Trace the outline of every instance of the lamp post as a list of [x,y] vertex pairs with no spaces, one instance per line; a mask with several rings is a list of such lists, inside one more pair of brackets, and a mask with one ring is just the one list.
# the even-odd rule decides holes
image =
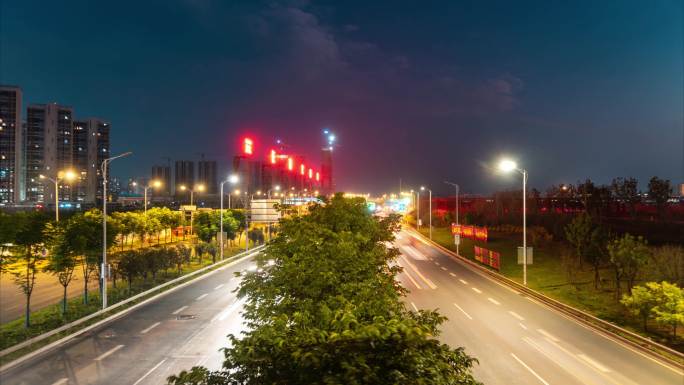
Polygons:
[[523,200],[523,283],[526,287],[527,283],[527,258],[526,235],[526,187],[528,176],[528,172],[524,169],[518,168],[517,164],[513,160],[504,159],[499,162],[498,169],[503,172],[507,172],[516,171],[522,174]]
[[427,189],[423,186],[421,186],[421,190],[427,190],[429,193],[429,237],[431,241],[432,239],[432,214],[431,205],[432,201],[431,196],[432,192],[431,189],[427,188]]
[[[190,206],[193,206],[194,199],[194,195],[195,191],[200,192],[204,191],[204,187],[203,183],[198,185],[194,185],[192,189],[189,189],[190,195]],[[190,234],[192,237],[193,233],[193,226],[194,210],[192,210],[191,213]],[[183,191],[188,190],[186,186],[181,184],[180,189]]]
[[110,162],[116,159],[124,157],[132,154],[132,152],[127,152],[116,156],[105,159],[101,165],[101,172],[103,176],[103,222],[103,228],[102,263],[101,269],[102,291],[102,310],[106,309],[107,305],[107,280],[106,282],[107,274],[107,233],[106,229],[107,217],[107,177],[107,167]]
[[[153,180],[155,181],[151,181],[149,185],[143,187],[144,191],[144,212],[146,215],[148,201],[147,194],[148,190],[152,188],[157,188],[161,187],[162,183],[158,180]],[[135,181],[134,184],[135,186]]]
[[267,190],[267,195],[268,199],[271,199],[271,191],[274,190],[277,192],[278,191],[280,191],[280,185],[276,185],[271,189]]
[[41,179],[46,179],[54,183],[55,199],[55,221],[59,223],[59,182],[63,180],[72,181],[76,178],[76,174],[71,170],[66,170],[68,171],[58,172],[57,176],[54,179],[41,174],[39,177]]
[[[455,210],[455,217],[456,225],[459,225],[459,198],[460,186],[457,184],[452,182],[446,181],[444,183],[455,187],[455,205],[456,203]],[[456,245],[456,252],[459,256],[459,246],[460,240]]]
[[[223,214],[224,216],[223,208],[224,184],[230,182],[228,183],[234,184],[238,182],[238,176],[233,174],[227,180],[220,182],[220,259],[223,260],[224,256],[224,246],[223,223]],[[229,199],[230,201],[230,194]],[[229,206],[230,208],[230,203]]]

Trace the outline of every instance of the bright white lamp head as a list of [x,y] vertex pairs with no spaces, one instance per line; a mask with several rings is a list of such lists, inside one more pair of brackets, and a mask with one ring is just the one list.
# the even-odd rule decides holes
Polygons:
[[503,172],[509,172],[517,169],[518,168],[516,162],[512,161],[513,160],[504,159],[499,162],[498,169]]
[[233,174],[229,176],[229,181],[231,184],[235,184],[237,183],[239,179],[237,175]]

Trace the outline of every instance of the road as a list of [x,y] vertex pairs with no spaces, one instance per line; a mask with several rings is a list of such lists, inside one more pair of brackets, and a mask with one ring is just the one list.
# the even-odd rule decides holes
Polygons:
[[254,261],[246,260],[232,266],[224,268],[202,279],[147,304],[108,324],[77,337],[63,346],[0,375],[0,384],[5,385],[24,385],[127,384],[132,385],[163,384],[168,376],[196,365],[203,365],[213,369],[219,369],[224,358],[219,349],[226,346],[228,341],[226,337],[229,333],[239,334],[243,326],[239,310],[243,307],[233,291],[239,284],[239,279],[234,277],[234,273],[255,267]]
[[[19,287],[13,282],[13,278],[10,274],[4,273],[0,275],[0,324],[20,318],[24,316],[25,308],[25,296]],[[63,293],[63,287],[60,285],[57,276],[41,272],[37,274],[35,287],[31,299],[31,310],[35,311],[47,306],[55,304],[61,301]],[[83,294],[83,277],[81,269],[79,265],[75,270],[73,279],[68,287],[67,294],[69,298]],[[95,273],[89,281],[89,291],[98,292],[98,280]]]
[[684,384],[684,373],[657,361],[569,318],[532,299],[494,281],[462,262],[457,261],[412,233],[401,231],[395,243],[402,255],[397,262],[405,269],[398,279],[411,291],[406,299],[413,308],[437,309],[450,319],[442,326],[441,340],[452,346],[464,346],[467,353],[477,358],[479,363],[474,370],[475,377],[486,384],[590,384],[633,385]]

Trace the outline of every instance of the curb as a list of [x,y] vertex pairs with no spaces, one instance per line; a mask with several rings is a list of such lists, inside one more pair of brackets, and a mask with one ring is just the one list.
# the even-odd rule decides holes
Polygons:
[[[549,307],[596,331],[603,333],[616,340],[636,349],[654,359],[662,361],[680,370],[684,370],[684,354],[659,343],[650,340],[642,336],[563,303],[527,287],[455,253],[455,252],[440,245],[411,228],[407,228],[411,233],[434,246],[456,261],[465,263],[470,267],[474,268],[488,277],[515,290],[525,293]],[[663,354],[664,353],[676,357],[676,360]]]
[[[0,367],[1,374],[24,363],[29,360],[46,353],[89,331],[118,319],[138,308],[143,306],[177,290],[210,276],[224,269],[244,261],[259,253],[264,246],[259,247],[237,254],[233,258],[220,261],[186,275],[182,276],[120,302],[108,308],[81,318],[59,328],[43,334],[8,348],[0,352],[0,357],[29,346],[82,323],[111,311],[117,307],[124,305],[167,286],[200,274],[199,276],[150,297],[130,307],[115,313],[95,323],[48,344],[34,351],[28,353]],[[211,269],[215,269],[205,274],[201,273]]]

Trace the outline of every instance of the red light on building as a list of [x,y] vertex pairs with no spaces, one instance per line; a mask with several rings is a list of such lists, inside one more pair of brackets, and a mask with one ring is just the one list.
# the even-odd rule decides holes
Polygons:
[[289,171],[293,171],[294,167],[294,160],[290,157],[288,157],[287,162],[287,167]]
[[313,171],[310,167],[308,171],[308,176],[310,179],[313,178]]
[[305,166],[306,165],[302,164],[300,166],[300,173],[301,175],[305,175]]
[[271,164],[276,164],[277,160],[277,156],[276,151],[272,149],[270,152],[270,160]]
[[251,138],[245,138],[243,141],[243,153],[246,155],[252,155],[254,151],[254,144]]
[[317,172],[315,174],[315,179],[316,181],[320,181],[320,174],[321,173]]

